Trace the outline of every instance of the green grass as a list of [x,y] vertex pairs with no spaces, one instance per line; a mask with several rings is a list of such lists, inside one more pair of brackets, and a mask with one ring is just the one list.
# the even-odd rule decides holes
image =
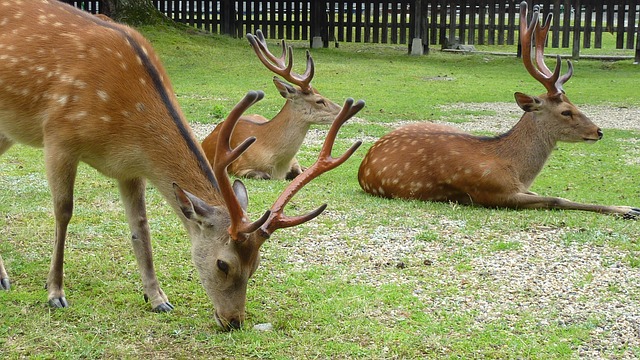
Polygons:
[[[365,123],[346,123],[339,136],[335,152],[344,151],[354,139],[369,139],[346,164],[315,180],[294,198],[291,212],[309,210],[326,201],[327,212],[304,226],[279,231],[262,247],[263,262],[249,284],[246,328],[226,334],[216,328],[210,303],[191,264],[188,238],[179,221],[153,188],[147,194],[157,273],[163,288],[177,309],[169,314],[154,314],[143,301],[140,279],[128,239],[128,232],[116,185],[85,165],[80,168],[76,189],[75,209],[66,250],[65,283],[70,309],[50,310],[43,287],[48,270],[53,234],[52,212],[40,150],[16,145],[0,159],[0,250],[12,278],[12,292],[0,292],[0,358],[77,358],[255,358],[278,359],[317,358],[501,358],[566,359],[579,357],[578,349],[607,335],[593,330],[606,322],[598,314],[565,322],[560,313],[562,302],[532,308],[501,307],[505,294],[536,303],[536,289],[522,289],[479,268],[482,261],[522,255],[535,235],[543,234],[546,243],[559,249],[606,249],[601,262],[607,266],[622,266],[627,274],[639,272],[638,223],[590,213],[565,211],[522,211],[487,209],[415,201],[385,200],[363,194],[354,175],[367,148],[396,121],[454,120],[466,113],[439,109],[442,104],[513,101],[513,92],[541,93],[542,89],[515,58],[435,53],[421,57],[409,57],[404,47],[344,43],[340,48],[312,50],[316,65],[315,87],[338,103],[349,97],[367,100],[367,107],[358,115]],[[194,35],[167,28],[143,28],[167,67],[184,113],[194,123],[217,123],[250,88],[264,90],[267,97],[249,111],[274,116],[283,102],[271,83],[271,74],[257,61],[245,40],[206,35]],[[639,205],[640,166],[617,161],[633,151],[634,143],[621,141],[638,138],[640,132],[605,129],[607,136],[595,145],[561,144],[531,190],[586,202]],[[583,60],[576,62],[575,76],[565,87],[573,103],[640,107],[636,89],[638,67],[626,62],[607,63]],[[287,182],[246,181],[251,198],[249,211],[254,218],[270,205]],[[613,282],[592,295],[605,301],[640,302],[639,289]],[[582,288],[595,285],[599,276],[591,270],[576,274],[567,284]],[[640,349],[629,344],[626,348],[604,349],[603,356],[639,355]],[[309,166],[319,149],[314,145],[302,149],[300,161]],[[272,322],[275,331],[263,332],[252,330],[254,324]],[[546,266],[544,259],[532,254],[528,266]],[[294,43],[298,64],[304,57],[303,43]],[[431,80],[446,75],[451,81]],[[500,311],[484,311],[481,304]],[[504,292],[513,285],[514,293]]]

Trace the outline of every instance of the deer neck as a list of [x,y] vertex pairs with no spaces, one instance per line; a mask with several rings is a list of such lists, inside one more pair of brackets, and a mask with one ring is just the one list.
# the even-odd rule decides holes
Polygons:
[[521,118],[517,124],[510,130],[506,133],[498,137],[499,140],[495,149],[500,157],[510,159],[511,164],[519,176],[520,181],[528,188],[542,169],[556,145],[557,141],[549,131],[545,127],[544,121],[531,112],[527,112]]
[[[150,183],[154,185],[169,204],[184,221],[183,215],[175,195],[173,185],[174,183],[212,206],[223,204],[213,172],[200,146],[192,132],[180,114],[175,124],[160,120],[153,126],[147,126],[148,131],[135,139],[134,143],[128,145],[132,148],[128,153],[129,166],[131,174],[148,179]],[[131,169],[135,162],[143,168]],[[149,134],[148,130],[157,134]]]
[[287,101],[279,113],[272,119],[265,124],[268,133],[272,135],[269,139],[270,144],[281,157],[290,159],[295,155],[301,146],[311,125],[301,119],[306,115],[298,113],[290,101]]

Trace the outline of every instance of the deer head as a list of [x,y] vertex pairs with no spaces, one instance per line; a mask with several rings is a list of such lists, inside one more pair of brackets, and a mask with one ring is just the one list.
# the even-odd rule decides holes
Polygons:
[[313,59],[307,50],[306,55],[306,71],[301,75],[293,72],[293,52],[291,46],[286,46],[285,40],[281,41],[282,52],[278,58],[270,52],[263,34],[261,30],[257,30],[255,35],[249,33],[246,36],[257,56],[267,69],[282,77],[286,82],[274,76],[273,81],[281,96],[286,99],[289,109],[284,108],[308,124],[330,124],[340,110],[340,106],[320,94],[311,84],[315,71],[315,67]]
[[[515,98],[517,103],[525,112],[541,115],[537,117],[545,120],[550,133],[558,134],[556,140],[568,142],[578,142],[583,141],[594,142],[602,138],[602,131],[567,98],[562,86],[573,76],[573,64],[568,60],[568,72],[560,76],[561,64],[561,57],[557,55],[555,68],[552,73],[544,61],[544,47],[551,22],[552,14],[548,14],[546,21],[540,26],[540,14],[539,7],[534,7],[531,22],[527,24],[527,4],[524,0],[520,5],[520,38],[522,46],[522,57],[524,65],[530,75],[546,88],[547,93],[540,96],[531,96],[516,91]],[[531,52],[532,44],[535,37],[535,65]]]
[[192,256],[202,282],[216,309],[215,317],[218,324],[225,329],[240,327],[245,317],[246,288],[248,280],[259,265],[259,249],[275,230],[298,225],[315,218],[325,209],[326,204],[304,215],[291,217],[284,215],[284,208],[291,198],[306,184],[321,174],[334,168],[341,164],[352,155],[361,143],[357,142],[344,154],[336,159],[331,156],[331,151],[340,127],[364,106],[364,102],[360,101],[354,104],[352,99],[347,100],[342,110],[335,119],[325,141],[317,161],[309,168],[293,180],[276,201],[269,211],[256,221],[249,221],[247,213],[248,197],[246,189],[242,182],[237,179],[232,185],[227,174],[227,167],[255,142],[255,138],[249,138],[233,149],[230,146],[230,137],[239,118],[247,108],[262,98],[262,92],[250,92],[231,112],[222,124],[219,133],[213,168],[225,206],[211,206],[176,186],[176,196],[186,218],[192,220],[191,233],[193,241]]

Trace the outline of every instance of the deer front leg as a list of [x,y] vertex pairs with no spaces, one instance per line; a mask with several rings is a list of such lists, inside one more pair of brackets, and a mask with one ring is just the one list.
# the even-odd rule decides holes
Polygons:
[[0,258],[0,289],[5,290],[9,290],[10,288],[10,284],[9,280],[8,275],[4,266],[4,264],[1,255]]
[[54,246],[49,272],[46,284],[49,305],[55,308],[61,308],[68,307],[68,305],[63,288],[63,279],[64,249],[68,225],[71,219],[73,212],[73,190],[77,169],[78,159],[73,157],[68,156],[64,148],[49,144],[45,144],[45,162],[48,181],[53,202],[55,222],[56,224]]
[[578,210],[594,212],[605,214],[620,215],[626,219],[636,219],[640,218],[640,208],[625,206],[612,206],[592,204],[586,204],[574,202],[563,198],[555,197],[546,197],[537,195],[533,195],[529,193],[520,193],[513,196],[510,200],[511,207],[526,209],[542,209],[540,208],[553,209]]
[[[1,256],[0,257],[0,289],[5,290],[10,290],[10,283],[9,278],[7,273]],[[1,134],[0,135],[0,155],[10,148],[14,144],[8,138]]]
[[121,197],[123,202],[131,233],[131,240],[134,252],[141,276],[142,280],[145,301],[150,301],[154,312],[167,312],[174,309],[168,298],[160,288],[156,275],[153,263],[150,231],[147,219],[145,200],[145,190],[146,182],[142,179],[120,180],[119,185]]
[[266,172],[258,170],[250,169],[252,170],[248,170],[242,171],[237,174],[239,177],[243,177],[252,179],[263,180],[267,180],[271,179],[271,175]]
[[292,158],[290,165],[290,169],[285,178],[288,180],[292,180],[303,172],[306,168],[301,167],[298,162],[296,158]]

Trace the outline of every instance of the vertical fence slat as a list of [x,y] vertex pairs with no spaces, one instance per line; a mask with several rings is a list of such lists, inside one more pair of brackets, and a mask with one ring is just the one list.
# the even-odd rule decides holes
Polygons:
[[479,6],[479,11],[478,18],[479,22],[478,27],[478,44],[481,45],[485,45],[486,21],[487,6],[486,2],[481,0]]
[[635,0],[629,1],[626,26],[627,28],[627,36],[626,49],[633,49],[634,47],[635,28],[636,20],[636,11],[639,1]]
[[584,10],[585,18],[583,34],[583,45],[582,43],[583,48],[591,48],[591,35],[593,28],[592,24],[593,8],[591,1],[587,1],[585,5],[585,12]]

